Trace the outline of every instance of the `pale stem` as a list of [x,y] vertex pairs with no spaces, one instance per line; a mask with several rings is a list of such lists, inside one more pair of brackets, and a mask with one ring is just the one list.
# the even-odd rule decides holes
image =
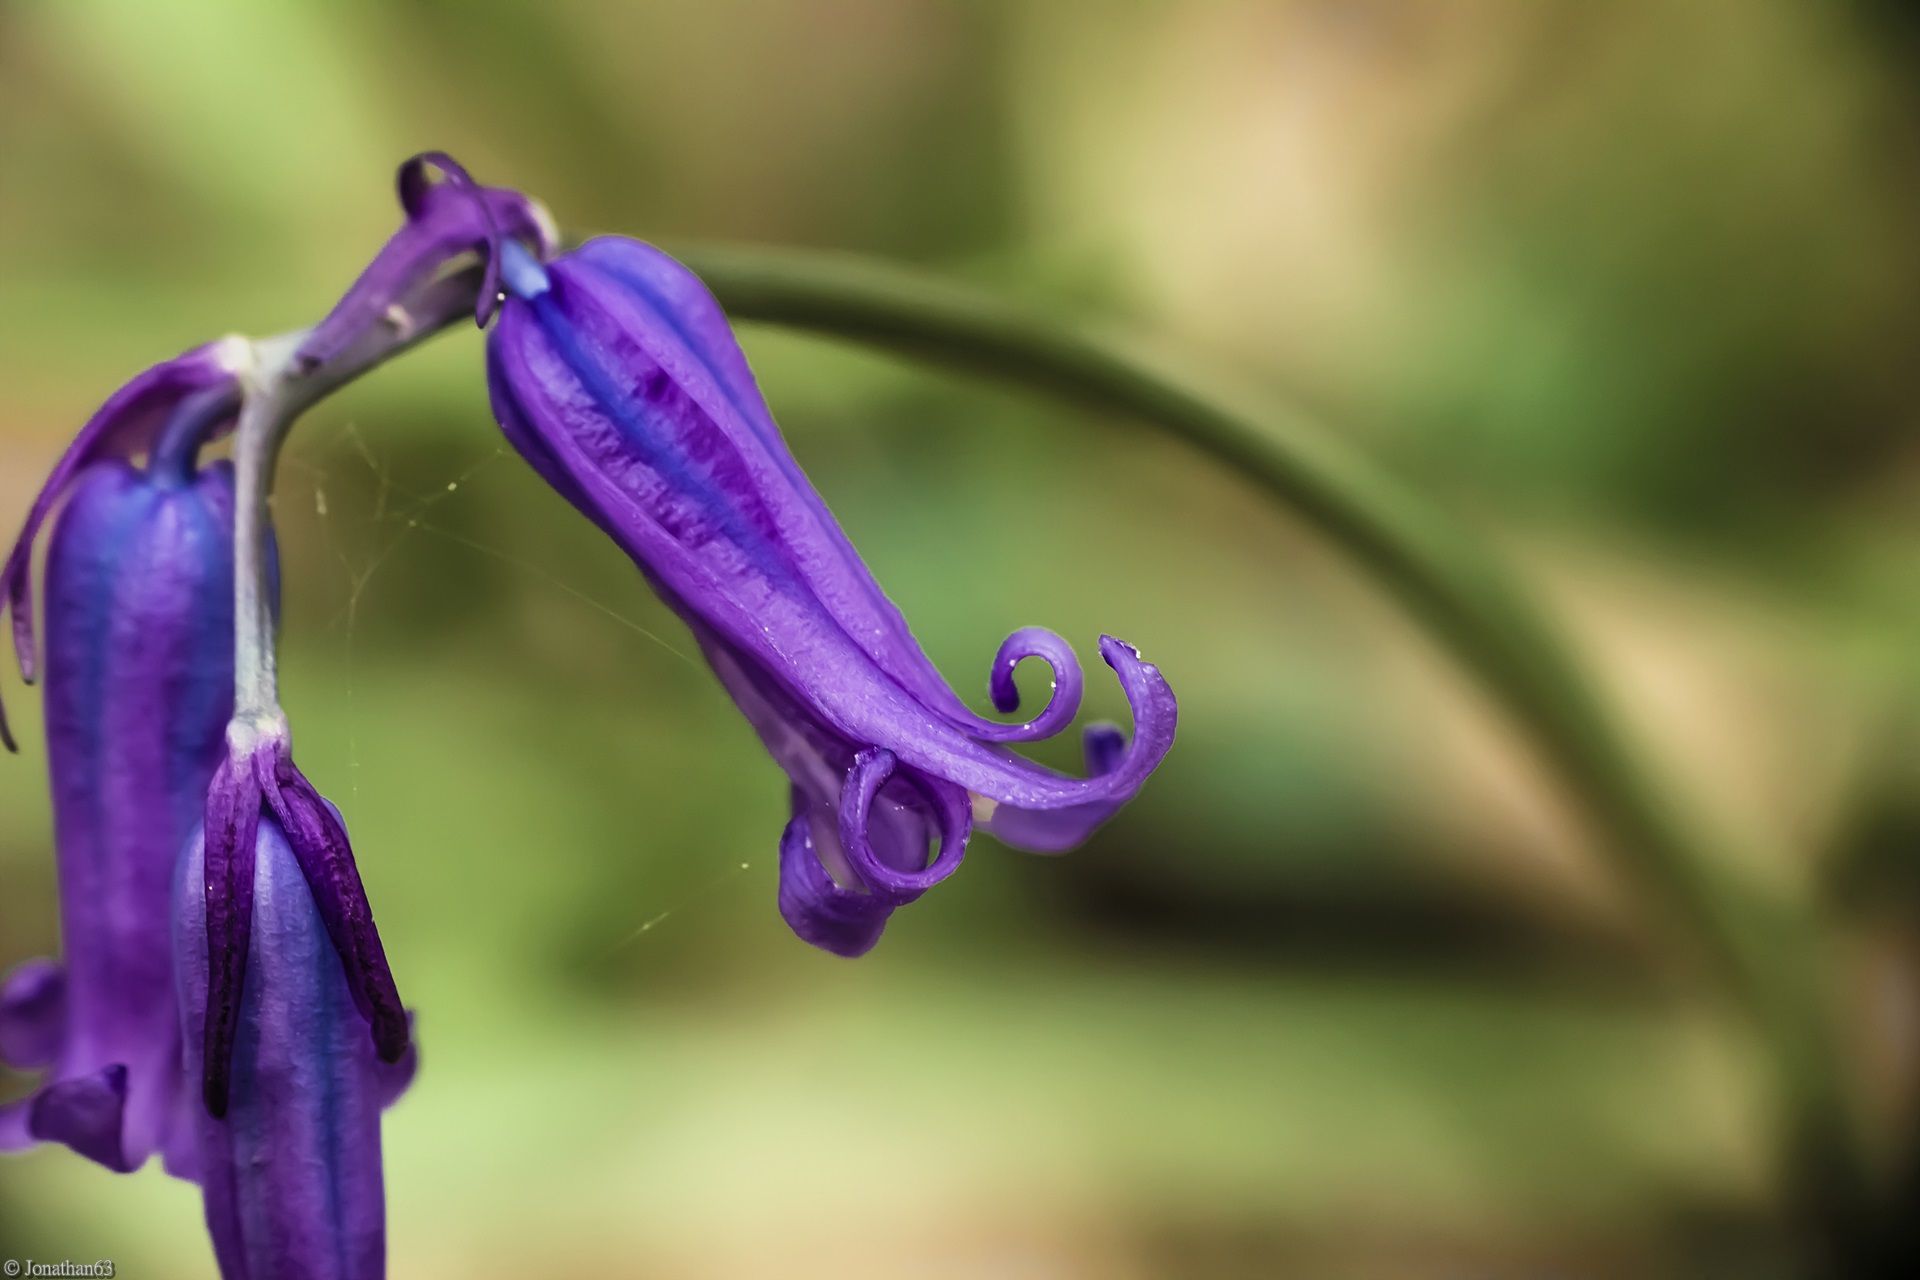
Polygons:
[[359,340],[324,365],[303,369],[297,353],[308,331],[302,330],[253,341],[251,365],[241,375],[243,400],[235,432],[235,710],[228,737],[243,751],[262,736],[286,734],[285,717],[279,703],[275,654],[276,626],[267,560],[272,485],[280,447],[301,413],[342,386],[473,312],[481,272],[476,267],[436,280],[389,309]]

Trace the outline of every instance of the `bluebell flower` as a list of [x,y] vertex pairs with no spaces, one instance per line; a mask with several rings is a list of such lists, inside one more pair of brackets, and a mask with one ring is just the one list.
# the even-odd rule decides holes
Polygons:
[[506,300],[488,345],[493,410],[509,441],[546,481],[618,543],[690,628],[709,664],[790,779],[790,819],[780,839],[780,912],[802,939],[845,956],[873,947],[892,912],[953,872],[976,824],[1016,847],[1057,852],[1082,841],[1136,792],[1168,750],[1175,732],[1176,700],[1158,669],[1121,641],[1103,637],[1099,652],[1120,679],[1136,724],[1131,742],[1107,725],[1087,731],[1088,777],[1069,777],[1026,761],[1007,747],[1061,732],[1077,714],[1083,680],[1071,647],[1051,631],[1026,627],[1007,639],[990,668],[989,693],[1002,714],[1018,710],[1014,668],[1033,657],[1052,669],[1053,695],[1033,718],[1004,724],[974,713],[934,668],[788,450],[717,302],[694,275],[661,251],[627,238],[600,238],[543,263],[538,247],[508,236],[501,245]]
[[[198,447],[232,420],[237,399],[228,364],[207,347],[143,374],[96,416],[47,486],[11,563],[21,584],[36,531],[52,501],[68,490],[47,557],[45,714],[59,884],[62,960],[29,962],[0,987],[0,1057],[16,1068],[45,1070],[45,1083],[34,1094],[0,1109],[0,1149],[56,1140],[117,1171],[136,1168],[158,1149],[179,1164],[180,1044],[172,997],[169,927],[172,879],[181,848],[197,823],[233,707],[233,474],[227,463],[196,466]],[[14,597],[22,662],[33,669],[36,647],[24,594]],[[148,453],[145,467],[103,454],[134,449]]]

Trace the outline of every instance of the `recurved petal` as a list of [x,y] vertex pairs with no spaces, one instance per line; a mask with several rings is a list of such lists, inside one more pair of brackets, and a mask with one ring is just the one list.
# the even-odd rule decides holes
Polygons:
[[[858,752],[846,776],[837,816],[841,845],[848,862],[866,885],[877,893],[894,898],[914,898],[956,871],[964,856],[971,828],[971,815],[965,796],[950,786],[916,777],[888,791],[888,784],[894,780],[898,763],[892,753],[878,747]],[[912,838],[904,844],[897,839],[876,845],[875,806],[894,811],[893,831],[899,831],[902,818],[909,820]],[[939,848],[929,865],[929,837],[937,833]]]
[[[266,818],[258,826],[253,930],[232,1065],[229,1110],[224,1120],[199,1112],[199,1170],[208,1224],[225,1280],[375,1280],[384,1275],[384,1215],[379,1116],[392,1079],[383,1077],[307,879],[276,819]],[[189,1071],[200,1074],[206,976],[203,852],[196,841],[184,859],[175,933]]]
[[793,815],[780,838],[778,906],[782,918],[799,938],[816,947],[844,957],[859,957],[876,945],[893,910],[902,900],[838,885],[823,866],[813,839],[814,824],[805,795],[796,788],[793,793]]

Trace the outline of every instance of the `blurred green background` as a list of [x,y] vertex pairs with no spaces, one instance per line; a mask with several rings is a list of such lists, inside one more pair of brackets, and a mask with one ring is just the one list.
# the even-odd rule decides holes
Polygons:
[[[1016,856],[987,841],[857,964],[814,953],[787,935],[772,906],[785,783],[626,560],[505,452],[486,410],[479,340],[461,329],[320,408],[293,437],[276,500],[288,587],[281,673],[304,767],[345,811],[403,992],[420,1010],[424,1074],[387,1124],[392,1275],[1135,1277],[1793,1275],[1755,1049],[1498,717],[1394,608],[1244,482],[1183,446],[1130,424],[780,332],[742,335],[789,441],[937,662],[980,706],[994,646],[1019,624],[1127,637],[1163,667],[1183,700],[1180,743],[1143,796],[1088,847],[1062,860]],[[721,0],[685,4],[10,0],[0,6],[0,520],[17,519],[70,432],[130,372],[207,337],[311,323],[394,226],[393,165],[429,146],[543,198],[569,231],[844,248],[911,262],[1139,337],[1226,384],[1300,404],[1502,546],[1563,619],[1635,727],[1772,883],[1819,896],[1841,928],[1855,1081],[1874,1135],[1910,1124],[1920,1036],[1915,854],[1920,845],[1920,80],[1920,22],[1893,0],[1698,0],[1694,3]],[[191,1188],[43,1152],[0,1163],[0,1255],[115,1260],[128,1278],[204,1277],[211,1265]],[[37,697],[0,679],[27,749],[0,767],[0,966],[58,947]],[[1096,663],[1089,714],[1125,710]]]

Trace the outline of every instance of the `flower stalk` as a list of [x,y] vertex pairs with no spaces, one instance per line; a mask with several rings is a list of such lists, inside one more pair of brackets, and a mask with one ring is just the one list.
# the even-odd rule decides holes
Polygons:
[[252,342],[252,361],[241,375],[243,399],[233,446],[236,485],[235,602],[235,731],[249,746],[263,736],[286,733],[285,715],[279,704],[274,642],[276,626],[267,573],[271,493],[280,449],[293,425],[305,410],[368,372],[474,313],[485,272],[478,265],[432,281],[409,297],[393,304],[349,346],[318,364],[309,363],[304,350],[317,329],[299,330]]

